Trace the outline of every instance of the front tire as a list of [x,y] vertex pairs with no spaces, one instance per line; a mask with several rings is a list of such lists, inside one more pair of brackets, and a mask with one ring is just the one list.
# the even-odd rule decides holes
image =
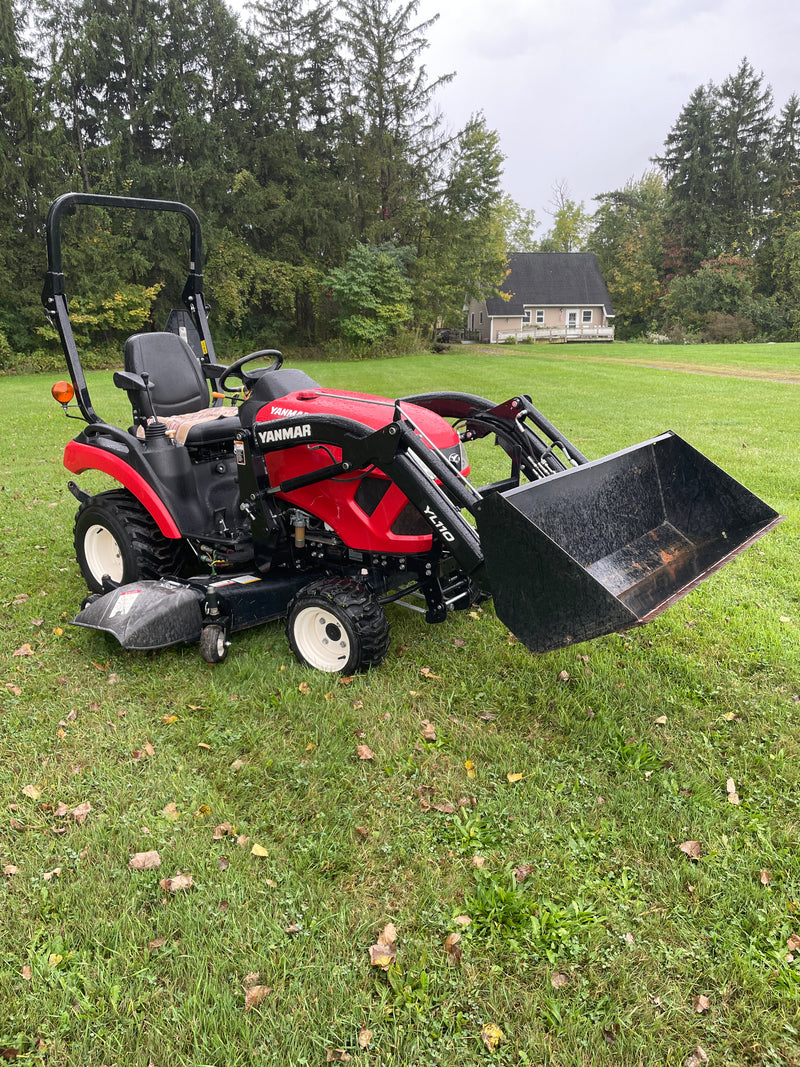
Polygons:
[[289,606],[286,627],[289,644],[298,662],[324,672],[348,674],[378,666],[385,658],[389,645],[389,624],[382,606],[364,586],[347,578],[326,578],[314,581],[299,591]]
[[103,593],[103,577],[108,576],[115,585],[175,575],[180,569],[184,550],[182,540],[164,538],[152,517],[128,490],[118,489],[99,494],[82,503],[77,513],[74,528],[74,542],[77,561],[89,589],[96,593]]

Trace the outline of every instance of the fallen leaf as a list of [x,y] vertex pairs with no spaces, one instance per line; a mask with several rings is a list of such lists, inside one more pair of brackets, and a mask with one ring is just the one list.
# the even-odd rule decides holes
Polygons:
[[605,1042],[610,1046],[616,1045],[619,1028],[619,1024],[613,1024],[609,1027],[605,1028],[602,1031]]
[[246,761],[239,759],[235,759],[231,764],[231,770],[235,771],[239,770],[246,765]]
[[568,682],[570,678],[568,671],[562,670],[558,675],[558,681],[564,683]]
[[397,951],[397,932],[394,924],[388,923],[377,937],[377,943],[370,947],[369,952],[371,965],[387,970],[396,961]]
[[285,933],[289,935],[295,935],[301,932],[301,927],[296,923],[292,923],[285,928]]
[[172,724],[178,721],[178,716],[175,714],[167,714],[162,717],[161,722],[165,724]]
[[522,773],[516,772],[509,772],[506,776],[509,783],[515,783],[522,780],[526,776]]
[[192,875],[187,875],[177,872],[174,877],[161,879],[158,884],[167,892],[174,894],[189,889],[194,885]]
[[129,868],[140,871],[159,868],[161,864],[161,859],[158,851],[152,850],[153,851],[139,852],[132,856],[129,862]]
[[760,883],[764,886],[769,886],[772,876],[770,871],[765,869],[761,869],[760,874]]
[[656,725],[667,725],[668,720],[666,715],[662,715],[652,721]]
[[522,864],[515,868],[514,872],[515,880],[520,883],[526,880],[532,873],[534,868],[531,864]]
[[32,800],[38,800],[41,796],[41,790],[33,784],[29,784],[22,788],[21,792]]
[[351,1060],[350,1054],[344,1049],[339,1048],[335,1049],[326,1048],[326,1063],[337,1062],[347,1062]]
[[473,760],[466,760],[464,765],[467,772],[467,776],[472,779],[476,778],[477,774],[475,766]]
[[25,643],[13,652],[13,657],[24,656],[30,656],[34,654],[30,644],[29,643]]
[[248,836],[244,835],[238,835],[236,838],[237,845],[241,848],[246,848],[250,840]]
[[459,915],[454,918],[453,921],[455,924],[464,927],[469,926],[473,920],[467,915]]
[[11,817],[9,821],[10,828],[16,831],[21,831],[25,830],[25,825],[15,818]]
[[800,949],[800,937],[796,934],[792,934],[787,940],[786,944],[790,952],[794,952]]
[[359,760],[366,761],[374,759],[374,754],[368,745],[358,745],[356,751]]
[[430,668],[426,666],[420,669],[420,675],[424,677],[429,678],[439,679],[442,677],[434,673]]
[[253,985],[245,990],[245,1011],[247,1012],[262,1002],[272,991],[272,987],[268,987],[263,985]]
[[310,693],[310,687],[306,681],[302,681],[298,687],[298,691],[302,694],[306,695]]
[[365,1027],[363,1027],[359,1032],[358,1039],[358,1043],[361,1048],[364,1049],[368,1048],[372,1040],[373,1034],[371,1030]]
[[269,854],[267,849],[263,846],[257,843],[254,843],[250,851],[251,855],[259,857],[267,857]]
[[72,809],[70,813],[75,820],[81,826],[91,811],[91,805],[89,801],[85,801]]
[[444,943],[444,949],[450,964],[456,965],[460,963],[462,956],[462,950],[460,944],[462,937],[461,933],[453,932],[448,935]]
[[225,822],[216,826],[212,834],[212,840],[220,840],[228,836],[234,836],[236,833],[235,827],[229,822]]
[[179,813],[176,804],[173,802],[169,802],[162,810],[162,816],[165,818],[173,821],[179,819]]
[[692,998],[692,1004],[694,1011],[698,1014],[703,1014],[709,1011],[711,1007],[710,999],[705,995],[700,994]]
[[424,739],[428,741],[435,742],[437,739],[436,729],[426,718],[422,722],[421,734]]
[[11,877],[17,874],[19,869],[16,865],[10,864],[6,864],[3,869],[3,875],[7,877]]
[[356,833],[362,838],[365,839],[370,838],[371,830],[365,826],[362,825],[355,828]]
[[627,931],[624,936],[624,940],[628,945],[632,945],[636,942],[633,934]]
[[708,1062],[708,1054],[698,1045],[689,1056],[684,1061],[684,1067],[700,1067],[700,1065]]
[[702,846],[698,841],[687,841],[682,843],[678,846],[681,851],[686,854],[688,858],[694,861],[698,860],[700,858]]
[[207,751],[211,751],[211,747],[212,746],[207,743],[201,742],[199,742],[197,746],[199,748]]
[[218,857],[217,864],[219,870],[222,871],[227,870],[230,864],[229,860],[226,856],[222,855]]
[[472,858],[471,863],[474,868],[479,869],[483,868],[486,862],[485,857],[478,855],[474,855]]
[[21,968],[21,976],[23,980],[30,981],[32,978],[32,970],[30,966],[26,965]]
[[45,881],[49,881],[56,877],[60,877],[62,872],[62,867],[57,867],[49,872],[44,872],[42,876]]
[[162,937],[151,940],[148,944],[148,951],[154,951],[162,947],[166,942],[166,938]]
[[454,643],[454,647],[458,648],[462,648],[466,646],[466,641],[461,638],[455,638]]
[[554,972],[551,976],[551,985],[556,989],[560,989],[566,987],[569,982],[569,977],[565,974],[561,972]]
[[483,1026],[480,1034],[482,1042],[489,1052],[494,1052],[500,1044],[505,1038],[504,1032],[496,1023],[488,1023]]

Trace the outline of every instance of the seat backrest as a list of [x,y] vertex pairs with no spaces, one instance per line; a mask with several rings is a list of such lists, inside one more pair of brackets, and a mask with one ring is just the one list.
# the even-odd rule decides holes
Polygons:
[[[209,388],[198,360],[188,343],[176,334],[167,332],[152,332],[133,335],[125,342],[124,355],[125,370],[138,375],[147,373],[149,377],[149,392],[153,413],[157,416],[177,415],[200,410],[209,406]],[[149,414],[150,408],[146,397],[140,397],[137,403],[132,395],[134,407]]]

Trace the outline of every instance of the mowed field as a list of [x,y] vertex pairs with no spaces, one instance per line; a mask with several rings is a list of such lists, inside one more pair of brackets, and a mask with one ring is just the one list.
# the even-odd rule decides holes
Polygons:
[[[281,623],[237,634],[226,663],[210,667],[193,646],[126,654],[110,638],[68,625],[86,592],[75,562],[71,529],[76,505],[60,460],[64,445],[82,424],[65,420],[44,377],[1,378],[3,425],[1,449],[0,811],[0,1056],[15,1062],[101,1067],[363,1064],[788,1065],[800,1062],[800,595],[800,346],[582,346],[467,348],[389,360],[301,364],[323,385],[391,396],[453,388],[501,400],[523,392],[591,459],[672,429],[785,515],[784,523],[649,626],[537,657],[512,640],[487,604],[436,625],[391,606],[392,648],[380,669],[348,680],[303,669],[291,658]],[[103,371],[88,375],[96,410],[127,425],[126,401]],[[494,448],[471,449],[477,482],[502,471]],[[135,870],[130,858],[155,851],[161,866]],[[91,492],[111,486],[94,474],[75,479]]]

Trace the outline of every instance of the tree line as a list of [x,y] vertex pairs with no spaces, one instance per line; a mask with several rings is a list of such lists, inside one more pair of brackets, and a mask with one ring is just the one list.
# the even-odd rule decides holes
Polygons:
[[[240,20],[219,0],[31,0],[0,0],[0,161],[3,189],[0,224],[0,330],[13,351],[33,350],[49,342],[39,305],[44,251],[43,222],[50,200],[69,190],[186,201],[197,210],[205,226],[207,284],[217,329],[242,338],[288,338],[307,345],[337,335],[355,342],[375,342],[412,323],[424,329],[460,313],[464,300],[503,278],[507,203],[501,189],[502,157],[497,136],[477,114],[461,130],[449,131],[434,104],[439,81],[429,79],[422,58],[431,21],[417,21],[418,0],[317,0],[253,0]],[[168,252],[176,232],[173,218],[79,210],[64,236],[65,271],[78,338],[97,343],[163,312],[183,269]]]
[[[662,331],[672,338],[738,339],[800,336],[800,103],[795,95],[776,116],[770,90],[746,59],[719,88],[711,83],[695,91],[677,119],[653,168],[620,190],[598,195],[593,216],[572,201],[565,183],[555,189],[552,229],[537,241],[535,217],[503,193],[500,139],[479,114],[453,132],[436,108],[436,91],[449,78],[429,79],[423,60],[431,21],[418,21],[416,0],[252,0],[241,19],[220,0],[31,0],[0,0],[0,164],[4,194],[0,206],[0,366],[15,352],[32,353],[35,366],[53,352],[53,333],[43,321],[39,299],[44,261],[43,221],[50,201],[72,190],[186,201],[199,212],[206,237],[206,278],[216,332],[253,347],[289,341],[308,345],[341,338],[350,344],[372,346],[407,330],[459,324],[465,299],[493,291],[503,281],[509,251],[592,249],[597,253],[615,304],[619,337]],[[98,350],[152,321],[159,326],[181,290],[186,265],[173,251],[186,237],[175,217],[80,210],[67,222],[63,252],[78,342]]]

